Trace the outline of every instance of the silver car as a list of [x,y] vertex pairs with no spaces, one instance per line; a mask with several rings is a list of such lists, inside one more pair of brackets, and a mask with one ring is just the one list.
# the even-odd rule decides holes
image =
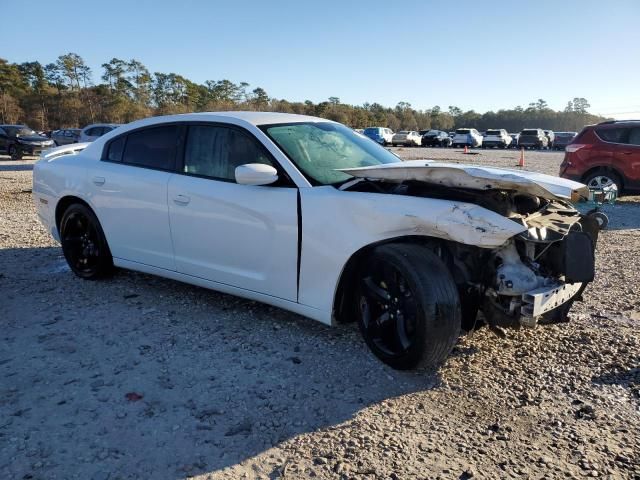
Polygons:
[[103,135],[107,133],[120,126],[122,124],[108,124],[94,124],[86,126],[81,132],[79,142],[91,142]]
[[57,146],[67,145],[69,144],[78,143],[82,130],[80,129],[63,129],[59,130],[56,130],[51,133],[51,138]]

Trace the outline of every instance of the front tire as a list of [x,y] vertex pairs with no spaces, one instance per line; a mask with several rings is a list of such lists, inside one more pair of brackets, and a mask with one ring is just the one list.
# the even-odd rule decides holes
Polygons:
[[368,346],[379,359],[395,369],[411,369],[417,367],[435,367],[446,359],[460,335],[461,323],[461,309],[458,290],[448,269],[436,254],[424,246],[409,244],[387,244],[376,248],[360,273],[357,291],[360,330]]
[[68,207],[64,213],[60,225],[60,235],[63,252],[69,266],[76,275],[84,279],[92,280],[108,276],[113,270],[113,260],[104,233],[96,216],[87,206],[77,203]]

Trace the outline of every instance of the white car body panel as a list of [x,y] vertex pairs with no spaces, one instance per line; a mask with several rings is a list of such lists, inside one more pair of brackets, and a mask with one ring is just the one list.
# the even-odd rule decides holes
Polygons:
[[341,170],[355,177],[388,180],[400,182],[410,180],[422,181],[452,187],[458,187],[482,190],[494,188],[513,190],[545,198],[571,199],[573,192],[588,197],[588,188],[581,183],[566,179],[529,171],[504,169],[480,166],[418,160],[403,162],[399,164],[389,164],[371,167],[365,167]]
[[[84,201],[93,209],[101,223],[117,266],[163,276],[282,307],[328,324],[332,323],[334,298],[341,274],[349,259],[362,248],[382,241],[409,236],[435,237],[489,249],[500,247],[513,236],[526,230],[525,226],[477,205],[457,201],[341,190],[331,186],[314,187],[274,143],[259,129],[257,125],[296,122],[327,122],[314,117],[256,112],[229,112],[192,114],[150,118],[123,126],[99,138],[91,144],[60,147],[44,153],[34,167],[33,197],[40,219],[55,238],[59,239],[55,216],[56,205],[63,197],[72,196]],[[101,161],[103,147],[111,138],[140,127],[179,121],[227,123],[244,128],[269,150],[296,187],[252,186]],[[472,183],[476,187],[489,178],[494,186],[510,185],[515,188],[560,195],[581,184],[538,174],[414,161],[373,168],[349,169],[350,175],[397,180],[402,177],[433,180],[432,175],[440,175],[440,183],[450,176],[456,185]]]
[[170,228],[168,222],[167,185],[173,173],[108,162],[99,161],[91,164],[91,171],[87,173],[85,192],[88,201],[96,213],[110,245],[111,252],[114,257],[125,259],[170,270],[175,270],[175,265]]
[[[453,201],[386,194],[340,191],[330,186],[307,189],[302,190],[303,235],[300,277],[300,302],[323,311],[330,311],[341,272],[351,256],[364,247],[381,241],[408,236],[424,236],[451,240],[487,248],[497,248],[511,237],[526,230],[524,226],[476,205]],[[326,290],[331,285],[331,292]]]
[[245,185],[183,175],[175,175],[170,179],[168,194],[169,214],[177,271],[186,274],[221,283],[243,288],[293,301],[297,299],[297,267],[298,245],[297,189]]

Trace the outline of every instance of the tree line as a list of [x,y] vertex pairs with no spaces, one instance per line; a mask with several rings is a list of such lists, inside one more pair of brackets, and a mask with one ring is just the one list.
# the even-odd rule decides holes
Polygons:
[[42,64],[37,61],[12,63],[0,58],[0,123],[24,123],[38,130],[80,127],[97,122],[124,123],[149,116],[204,111],[243,110],[273,111],[311,115],[337,121],[355,128],[382,126],[397,130],[420,130],[432,128],[446,131],[462,127],[471,127],[483,130],[490,128],[504,128],[511,132],[517,132],[524,128],[542,128],[560,131],[578,131],[585,125],[605,120],[606,118],[588,113],[589,103],[584,97],[571,99],[563,111],[555,111],[541,98],[527,106],[480,113],[472,110],[464,111],[456,106],[449,106],[445,109],[438,106],[422,110],[413,108],[410,103],[402,102],[391,108],[375,103],[352,105],[342,103],[338,97],[331,97],[322,102],[296,102],[270,97],[262,87],[253,88],[246,82],[235,83],[229,80],[208,80],[201,85],[175,73],[150,72],[140,61],[114,58],[102,65],[101,83],[93,83],[93,73],[80,56],[73,52],[58,57],[54,63]]

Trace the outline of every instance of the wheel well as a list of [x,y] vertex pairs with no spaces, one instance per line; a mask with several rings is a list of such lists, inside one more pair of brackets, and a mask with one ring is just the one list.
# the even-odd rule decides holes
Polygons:
[[587,178],[591,174],[599,171],[612,173],[616,175],[620,179],[621,185],[621,191],[624,186],[624,177],[621,173],[611,166],[602,165],[600,166],[594,167],[588,170],[582,175],[581,180],[584,182]]
[[356,320],[355,301],[353,301],[356,291],[357,276],[362,264],[376,247],[385,244],[396,243],[394,244],[405,243],[420,244],[435,249],[439,246],[446,247],[446,241],[430,237],[418,236],[405,236],[407,237],[394,238],[368,245],[362,248],[356,252],[350,257],[342,271],[334,297],[333,308],[334,317],[337,323],[348,323]]
[[73,196],[65,196],[59,200],[56,206],[55,215],[56,228],[60,231],[60,224],[64,213],[70,205],[75,204],[80,204],[84,205],[92,211],[93,210],[88,203],[81,199],[77,197]]

